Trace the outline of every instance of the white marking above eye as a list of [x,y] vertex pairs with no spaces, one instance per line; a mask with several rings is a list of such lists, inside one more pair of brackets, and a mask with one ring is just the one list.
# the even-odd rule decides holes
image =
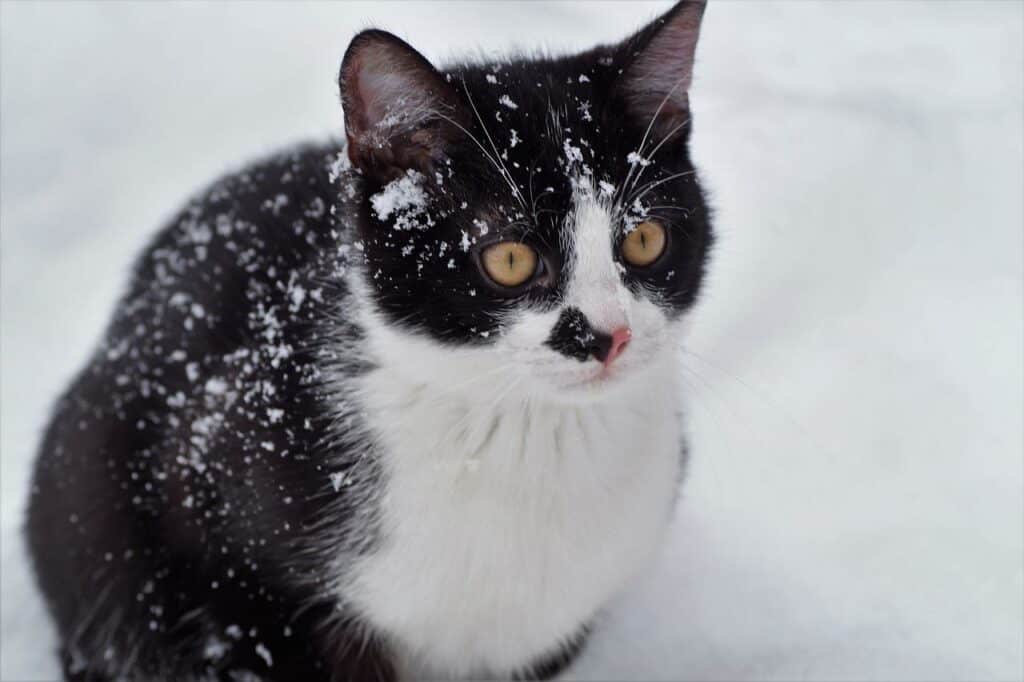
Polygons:
[[580,309],[594,328],[607,332],[618,327],[629,325],[630,294],[621,279],[621,268],[614,258],[615,232],[614,216],[610,201],[605,201],[595,192],[576,181],[577,188],[573,198],[573,210],[568,219],[574,246],[574,257],[566,302]]

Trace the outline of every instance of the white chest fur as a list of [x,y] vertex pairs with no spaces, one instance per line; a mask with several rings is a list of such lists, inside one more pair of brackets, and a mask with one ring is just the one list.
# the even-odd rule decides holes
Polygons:
[[603,402],[578,406],[564,406],[500,397],[500,388],[476,395],[412,382],[387,369],[377,369],[364,380],[363,398],[385,455],[386,487],[382,501],[383,539],[380,549],[359,562],[349,574],[347,596],[369,621],[395,639],[411,674],[441,676],[499,674],[522,668],[577,632],[650,556],[670,518],[680,471],[681,423],[674,371],[666,367],[632,393],[624,390]]

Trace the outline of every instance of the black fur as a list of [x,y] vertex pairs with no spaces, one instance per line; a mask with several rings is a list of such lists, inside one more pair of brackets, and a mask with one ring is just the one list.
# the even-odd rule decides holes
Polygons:
[[[445,83],[452,92],[440,96],[442,110],[470,132],[444,144],[445,160],[427,159],[413,169],[426,175],[432,198],[430,212],[418,221],[430,229],[395,232],[375,217],[369,199],[395,172],[389,168],[378,180],[372,173],[364,177],[358,224],[360,243],[375,274],[369,281],[378,304],[395,324],[426,332],[447,343],[493,344],[500,334],[501,312],[530,305],[542,310],[556,307],[570,278],[563,265],[571,260],[566,220],[573,194],[566,172],[566,143],[577,148],[593,177],[621,180],[629,173],[629,153],[640,148],[651,118],[631,115],[620,82],[636,51],[658,23],[621,45],[598,48],[577,56],[459,65],[437,74],[425,61],[418,63],[412,78]],[[696,300],[711,239],[709,212],[686,146],[692,127],[688,121],[659,149],[643,179],[645,183],[679,176],[652,188],[643,199],[654,208],[647,214],[667,227],[669,237],[665,255],[646,269],[624,267],[625,280],[633,289],[657,292],[657,300],[672,314],[680,314]],[[499,239],[521,240],[536,248],[550,274],[544,285],[526,289],[513,296],[494,288],[474,263],[474,249],[463,249],[464,235],[474,235],[479,220],[488,223],[488,234],[479,239],[480,246]],[[396,41],[392,48],[400,52],[406,45],[379,32],[355,38],[345,62],[364,40]],[[520,206],[501,173],[485,154],[499,159],[525,201]],[[552,112],[557,112],[564,123],[553,129]],[[530,135],[529,142],[513,143],[513,129],[518,140]],[[515,108],[501,102],[506,94]]]
[[[510,177],[504,179],[461,128],[433,120],[427,135],[411,135],[379,153],[351,143],[301,147],[227,176],[191,201],[145,250],[96,354],[58,402],[42,443],[33,481],[27,531],[37,577],[58,628],[66,677],[73,680],[172,679],[372,680],[391,680],[396,673],[387,641],[348,609],[327,568],[337,556],[372,551],[377,538],[373,492],[385,484],[356,403],[335,393],[330,373],[359,374],[367,369],[357,348],[362,332],[349,313],[348,272],[355,267],[388,321],[450,344],[488,344],[501,335],[501,312],[521,305],[552,309],[564,294],[568,275],[564,220],[573,194],[566,178],[566,142],[577,149],[595,178],[625,178],[628,153],[639,147],[649,121],[630,114],[619,81],[635,55],[658,29],[657,24],[624,43],[565,58],[516,59],[435,71],[423,58],[410,57],[409,66],[435,79],[435,94],[452,120],[482,142],[492,135]],[[689,123],[659,150],[644,182],[679,176],[652,189],[647,201],[670,234],[666,255],[646,270],[622,269],[628,286],[650,293],[673,316],[695,301],[710,240],[709,216],[687,149]],[[527,241],[541,254],[547,279],[512,296],[490,284],[473,260],[480,248],[499,236]],[[371,199],[385,183],[413,170],[428,177],[430,230],[391,231],[375,214]],[[553,332],[549,345],[580,358],[600,354],[601,341],[581,314],[566,316]],[[582,636],[542,661],[523,661],[525,674],[550,675],[565,666],[582,645]],[[394,42],[384,49],[412,50],[387,33],[369,32],[354,39],[352,50],[367,41]],[[524,208],[515,201],[509,181],[529,200]],[[363,173],[343,170],[347,153]],[[561,130],[551,130],[551,111],[558,112]],[[343,69],[343,98],[351,104]],[[489,222],[486,236],[473,220]],[[507,93],[515,109],[498,101]]]
[[586,317],[578,308],[568,307],[561,314],[546,343],[555,350],[569,357],[574,358],[582,362],[592,357],[602,362],[607,355],[612,343],[612,337],[605,333],[593,329]]

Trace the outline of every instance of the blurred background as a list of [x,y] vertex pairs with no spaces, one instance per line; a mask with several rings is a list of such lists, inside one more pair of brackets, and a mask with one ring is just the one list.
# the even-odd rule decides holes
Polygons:
[[[1024,675],[1024,520],[1024,372],[1023,7],[1020,2],[778,2],[710,0],[699,49],[694,89],[694,152],[717,211],[718,244],[708,291],[685,349],[693,460],[671,537],[655,566],[610,608],[571,678],[733,680],[804,679],[1021,679]],[[349,37],[372,24],[395,31],[437,62],[452,56],[543,48],[562,53],[621,38],[671,5],[667,2],[90,3],[76,2],[3,2],[0,7],[0,405],[2,631],[0,679],[56,679],[53,636],[26,562],[20,531],[34,449],[51,404],[97,342],[136,253],[184,199],[223,172],[292,142],[341,135],[343,122],[334,77]]]

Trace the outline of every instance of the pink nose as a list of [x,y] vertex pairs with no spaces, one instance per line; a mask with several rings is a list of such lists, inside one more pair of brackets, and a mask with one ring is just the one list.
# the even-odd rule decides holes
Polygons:
[[611,342],[606,356],[603,361],[605,367],[611,366],[615,359],[621,355],[630,342],[632,335],[630,328],[623,326],[615,329],[611,335]]

